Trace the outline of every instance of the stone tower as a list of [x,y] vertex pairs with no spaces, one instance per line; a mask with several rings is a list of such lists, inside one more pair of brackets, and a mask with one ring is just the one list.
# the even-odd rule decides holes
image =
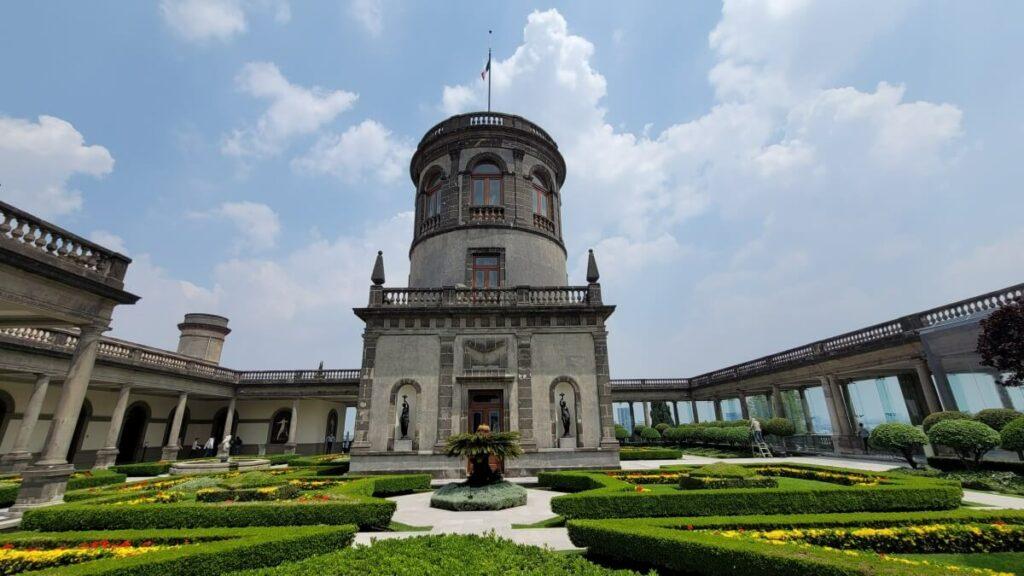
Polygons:
[[538,126],[521,117],[497,113],[472,113],[452,117],[430,129],[420,142],[410,166],[416,212],[407,289],[385,287],[385,265],[381,253],[374,264],[368,306],[354,311],[366,324],[352,471],[429,471],[440,477],[460,477],[465,465],[442,455],[447,437],[486,424],[496,431],[519,431],[525,456],[506,464],[508,474],[531,474],[543,469],[613,466],[619,461],[612,420],[605,322],[615,308],[602,303],[596,263],[591,253],[586,286],[568,286],[560,191],[567,169],[555,141]]
[[214,363],[219,365],[225,339],[231,331],[227,326],[229,322],[228,318],[216,315],[203,313],[186,313],[183,322],[178,324],[180,334],[177,353]]

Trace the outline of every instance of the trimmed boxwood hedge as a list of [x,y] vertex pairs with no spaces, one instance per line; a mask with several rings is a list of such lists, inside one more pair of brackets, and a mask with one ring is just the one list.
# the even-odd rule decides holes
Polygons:
[[167,504],[141,504],[130,506],[116,506],[97,504],[88,501],[29,510],[25,512],[22,523],[24,529],[55,531],[118,529],[270,526],[292,526],[322,524],[335,525],[354,524],[363,529],[382,529],[388,525],[396,507],[395,503],[378,497],[429,488],[429,474],[412,475],[368,477],[358,479],[336,488],[335,493],[349,496],[351,500],[304,503],[292,501],[268,503],[239,503],[227,505],[186,502]]
[[1003,522],[1024,525],[1024,511],[991,511],[953,510],[942,512],[779,515],[775,516],[725,516],[700,518],[587,520],[570,520],[567,525],[570,538],[576,546],[587,547],[589,555],[693,574],[738,574],[822,576],[852,575],[889,576],[917,575],[924,576],[944,576],[949,574],[947,567],[934,565],[910,565],[886,560],[879,554],[863,553],[853,556],[815,546],[801,547],[796,555],[792,547],[716,535],[708,530],[798,528],[852,526],[883,527],[946,522]]
[[682,458],[682,450],[671,448],[621,448],[619,454],[620,460],[672,460]]
[[66,533],[43,533],[17,532],[0,537],[0,544],[15,543],[21,546],[43,545],[54,542],[72,545],[104,540],[121,541],[187,539],[194,543],[126,558],[107,558],[35,572],[35,574],[58,574],[64,576],[164,576],[171,574],[178,576],[214,576],[247,569],[274,566],[284,562],[301,560],[311,556],[324,554],[350,545],[357,529],[354,525],[340,526],[305,526],[282,530],[271,528],[232,528],[198,529],[186,531],[153,529]]
[[118,465],[111,467],[111,470],[132,477],[146,477],[157,476],[168,473],[172,464],[171,462],[160,461],[158,462],[144,462]]
[[[68,481],[66,490],[70,491],[113,484],[124,483],[126,475],[106,470],[95,470],[75,473]],[[0,481],[0,508],[12,506],[16,501],[17,495],[20,488],[20,482],[16,481],[19,477],[14,474],[5,481]]]
[[[700,516],[732,514],[778,514],[799,510],[809,513],[830,512],[940,510],[957,508],[961,503],[962,490],[958,483],[931,478],[900,475],[871,474],[884,478],[886,483],[868,486],[843,486],[839,485],[808,488],[779,487],[775,488],[738,488],[669,492],[637,493],[633,485],[600,473],[570,472],[551,472],[539,474],[539,483],[550,488],[577,493],[554,497],[551,502],[553,513],[569,518],[610,518]],[[829,471],[847,474],[863,474],[858,471],[833,468],[786,464],[785,468]]]
[[[986,460],[982,460],[977,467],[977,470],[990,471],[1001,471],[1014,472],[1024,476],[1024,462]],[[927,459],[928,466],[944,471],[958,471],[967,469],[964,464],[959,458],[933,457]]]

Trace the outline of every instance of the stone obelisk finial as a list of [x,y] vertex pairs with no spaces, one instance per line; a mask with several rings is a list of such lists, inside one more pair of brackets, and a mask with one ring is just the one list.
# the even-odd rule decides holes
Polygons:
[[594,254],[593,249],[590,249],[588,257],[587,274],[587,282],[591,284],[597,283],[600,277],[598,268]]
[[371,275],[371,280],[374,286],[382,286],[385,282],[385,275],[382,251],[378,251],[375,263]]

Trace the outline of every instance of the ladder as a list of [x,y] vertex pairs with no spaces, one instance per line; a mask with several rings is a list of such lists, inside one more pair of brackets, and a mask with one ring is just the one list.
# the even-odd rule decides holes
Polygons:
[[760,458],[772,458],[773,456],[768,446],[765,442],[761,441],[760,442],[755,439],[751,440],[751,447],[753,456]]

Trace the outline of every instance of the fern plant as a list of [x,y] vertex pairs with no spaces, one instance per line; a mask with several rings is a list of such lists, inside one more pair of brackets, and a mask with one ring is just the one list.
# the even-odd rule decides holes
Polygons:
[[445,453],[451,457],[465,457],[472,462],[472,472],[468,480],[469,485],[478,486],[501,481],[501,474],[491,471],[489,463],[490,457],[494,456],[503,461],[516,458],[523,453],[522,449],[519,444],[520,434],[516,432],[491,433],[489,427],[481,425],[475,433],[463,433],[449,437],[446,444]]

